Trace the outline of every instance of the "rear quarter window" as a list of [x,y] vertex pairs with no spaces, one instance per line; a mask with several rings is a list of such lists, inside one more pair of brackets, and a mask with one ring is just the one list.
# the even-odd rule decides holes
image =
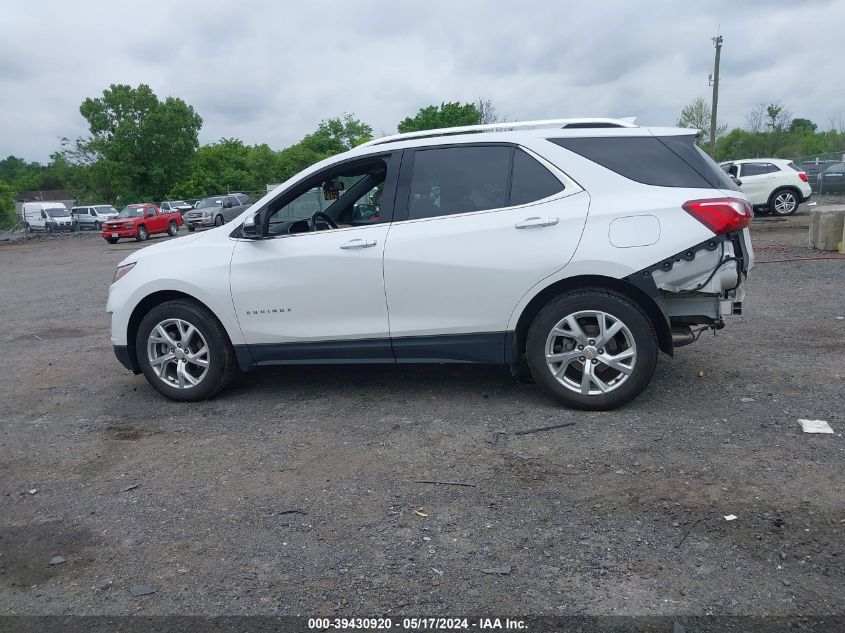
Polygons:
[[511,191],[509,205],[514,206],[524,204],[543,199],[556,194],[564,190],[564,185],[553,174],[535,159],[522,150],[516,149],[513,160]]
[[730,178],[714,161],[695,145],[693,135],[656,137],[605,137],[555,138],[550,141],[598,164],[628,179],[648,185],[668,187],[729,189],[739,190]]

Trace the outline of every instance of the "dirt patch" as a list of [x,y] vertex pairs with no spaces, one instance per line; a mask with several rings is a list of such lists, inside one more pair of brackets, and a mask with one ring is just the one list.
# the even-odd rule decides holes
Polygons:
[[127,425],[108,425],[104,431],[107,438],[122,441],[136,441],[146,437],[159,434],[162,431],[145,429]]
[[[61,521],[47,521],[49,522],[0,526],[0,550],[3,554],[0,558],[0,585],[25,588],[44,583],[55,577],[66,575],[91,564],[94,560],[92,549],[98,544],[98,539],[89,531],[81,527],[69,525]],[[50,565],[50,560],[59,555],[65,559],[63,563]]]

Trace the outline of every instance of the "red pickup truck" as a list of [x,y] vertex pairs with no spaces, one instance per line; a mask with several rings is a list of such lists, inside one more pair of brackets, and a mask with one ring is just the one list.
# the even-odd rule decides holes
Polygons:
[[183,224],[181,213],[177,210],[173,212],[163,212],[155,204],[135,204],[126,206],[117,217],[103,223],[101,235],[108,243],[114,244],[121,238],[133,238],[139,241],[146,241],[151,234],[166,233],[172,236],[177,235],[178,227]]

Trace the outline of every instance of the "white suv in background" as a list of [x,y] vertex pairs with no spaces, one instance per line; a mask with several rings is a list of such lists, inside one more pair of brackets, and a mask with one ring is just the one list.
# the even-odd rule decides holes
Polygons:
[[727,175],[694,144],[694,130],[638,127],[626,119],[566,119],[550,121],[483,125],[402,134],[374,140],[312,166],[270,192],[228,225],[133,252],[119,265],[108,294],[112,344],[119,360],[169,398],[185,401],[203,400],[225,387],[238,367],[245,372],[265,365],[327,363],[493,363],[510,365],[515,374],[529,373],[545,391],[569,406],[586,409],[611,409],[636,397],[649,384],[660,350],[670,355],[705,329],[723,327],[723,316],[739,313],[753,256],[748,230],[752,207]]
[[110,205],[93,205],[87,206],[72,207],[72,218],[78,229],[90,228],[95,230],[100,231],[104,223],[117,217],[118,213],[114,207]]
[[785,216],[794,214],[801,203],[806,202],[810,199],[812,192],[806,173],[789,160],[772,158],[757,158],[724,162],[719,165],[722,169],[739,180],[741,189],[755,208],[762,211],[767,211],[775,215]]

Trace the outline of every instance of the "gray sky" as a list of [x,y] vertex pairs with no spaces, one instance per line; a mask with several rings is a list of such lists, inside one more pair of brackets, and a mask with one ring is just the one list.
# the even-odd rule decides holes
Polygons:
[[397,122],[429,103],[492,97],[499,113],[513,120],[570,116],[640,116],[639,123],[673,126],[682,107],[698,96],[709,99],[708,75],[714,62],[711,38],[719,28],[724,37],[719,119],[732,127],[743,124],[745,113],[757,104],[780,100],[794,115],[812,119],[826,130],[833,114],[845,117],[845,90],[840,52],[836,52],[845,22],[845,0],[669,1],[595,0],[589,3],[522,0],[506,2],[466,0],[363,0],[336,2],[179,1],[105,2],[93,1],[3,0],[0,11],[0,158],[10,154],[44,162],[59,146],[59,137],[84,135],[88,130],[77,108],[86,97],[97,96],[111,83],[149,84],[160,98],[170,95],[183,98],[203,117],[202,144],[228,136],[281,149],[314,130],[321,119],[350,112],[372,125],[377,134],[394,133]]

